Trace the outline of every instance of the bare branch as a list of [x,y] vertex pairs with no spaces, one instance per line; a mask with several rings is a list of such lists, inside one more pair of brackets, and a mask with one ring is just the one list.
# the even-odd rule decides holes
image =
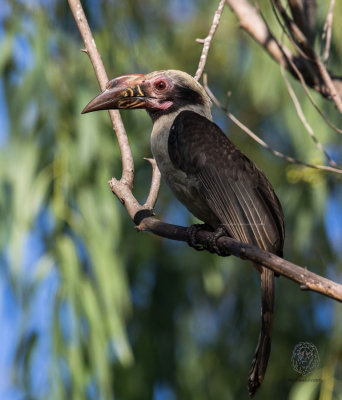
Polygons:
[[327,124],[334,130],[338,133],[342,134],[342,129],[341,129],[337,127],[331,122],[329,120],[320,109],[316,103],[315,102],[309,90],[305,80],[302,74],[291,59],[288,59],[289,62],[295,73],[297,77],[301,83],[304,90],[311,103],[315,109]]
[[299,44],[299,45],[312,60],[316,64],[317,68],[317,75],[324,83],[326,87],[326,91],[328,96],[332,99],[340,112],[342,113],[342,101],[340,96],[329,74],[321,60],[317,55],[311,46],[307,39],[298,27],[291,19],[287,14],[280,1],[281,0],[272,0],[272,4],[274,2],[278,9],[285,23],[287,28],[290,33],[289,38],[294,37]]
[[[315,62],[317,66],[322,64],[315,52],[311,50],[308,44],[302,36],[297,28],[295,35],[298,35],[299,39],[305,41],[306,50],[312,59],[307,63],[308,57],[297,45],[295,41],[285,28],[280,19],[274,7],[274,1],[272,1],[272,6],[275,15],[283,31],[302,56],[302,59],[307,67],[306,73],[309,71],[314,80],[318,78],[318,82],[315,86],[311,84],[311,87],[320,87],[320,93],[327,97],[331,97],[331,92],[321,83],[322,79],[321,74],[314,72],[312,68],[312,62]],[[296,59],[294,58],[289,58],[284,52],[284,56],[287,60],[291,68],[291,72],[295,78],[299,79],[308,98],[315,109],[327,124],[330,127],[338,133],[342,133],[342,129],[338,128],[331,122],[329,120],[320,109],[315,102],[307,86],[308,74],[305,78],[295,63]],[[329,81],[330,76],[324,67],[325,73],[329,76],[325,78]],[[336,87],[330,82],[331,87],[336,91]],[[288,20],[287,25],[291,30],[290,23]],[[335,95],[338,102],[338,96],[336,93]],[[280,67],[283,67],[283,64],[279,63]],[[285,12],[281,6],[279,8]],[[290,19],[287,16],[283,18]],[[280,47],[284,45],[279,43]],[[336,80],[335,83],[340,82]]]
[[330,95],[336,106],[340,112],[341,114],[342,112],[342,100],[340,95],[337,91],[337,90],[325,66],[319,57],[315,54],[315,62],[317,66],[321,76],[324,82],[328,89]]
[[286,76],[284,68],[281,66],[281,72],[287,88],[290,96],[295,106],[297,113],[298,116],[302,122],[306,130],[312,139],[316,146],[325,156],[332,167],[337,167],[337,165],[334,160],[331,159],[331,158],[318,139],[315,135],[312,128],[306,119],[298,99],[289,81]]
[[326,64],[328,61],[330,50],[331,41],[331,37],[333,18],[334,12],[335,0],[331,0],[328,13],[327,16],[323,29],[322,38],[322,44],[325,39],[325,46],[322,58],[323,63]]
[[[283,13],[282,15],[286,22],[287,30],[280,19],[274,6],[274,1],[272,0],[272,7],[275,15],[284,33],[301,55],[305,65],[310,74],[310,79],[318,82],[314,85],[311,84],[311,87],[319,87],[321,92],[326,98],[331,97],[331,93],[327,90],[322,81],[321,75],[313,70],[313,62],[315,62],[317,67],[320,60],[315,53],[309,46],[305,38],[303,39],[301,32],[295,28],[295,24],[290,22],[288,17],[280,2],[275,2]],[[284,54],[292,69],[292,73],[301,83],[305,92],[314,108],[329,126],[337,132],[342,134],[342,130],[338,128],[332,123],[328,119],[320,109],[315,102],[307,86],[308,76],[304,77],[300,70],[294,62],[295,59],[289,58]],[[307,53],[306,55],[297,44],[292,35],[299,37],[299,40],[305,41],[305,49]],[[293,30],[292,34],[288,33]],[[316,61],[318,58],[318,64]],[[309,54],[310,60],[308,57]],[[282,64],[280,64],[281,68]]]
[[[311,60],[301,52],[299,56],[294,55],[285,45],[279,43],[270,30],[266,23],[258,13],[258,9],[254,7],[246,0],[226,0],[233,12],[237,15],[241,27],[255,40],[264,47],[267,52],[278,64],[283,65],[297,80],[301,75],[306,85],[312,88],[326,98],[334,100],[340,111],[340,107],[337,96],[333,98],[334,92],[330,93],[331,87],[327,87],[326,83],[320,75],[319,66],[314,62],[317,60]],[[306,50],[311,48],[309,43],[294,22],[291,19],[290,23],[295,33],[298,37],[295,36],[300,44],[304,46]],[[329,76],[337,94],[342,98],[342,77],[327,72]],[[295,45],[295,41],[292,41],[297,49],[300,47]],[[293,69],[293,64],[297,68]],[[333,128],[333,124],[328,124]]]
[[[97,78],[100,85],[101,90],[104,90],[108,81],[108,77],[105,70],[101,57],[96,47],[95,41],[90,30],[83,8],[79,0],[68,0],[71,9],[85,45],[85,50],[81,50],[87,53],[93,66]],[[128,139],[119,111],[115,110],[110,110],[109,113],[116,135],[122,157],[122,180],[131,188],[133,187],[134,167],[133,158]]]
[[294,57],[290,50],[285,46],[279,44],[264,21],[260,16],[257,8],[253,7],[247,0],[226,0],[228,5],[237,16],[239,20],[240,26],[242,28],[254,39],[265,48],[268,53],[276,62],[285,66],[285,68],[290,69],[286,58],[290,58]]
[[198,68],[195,75],[195,79],[198,81],[200,78],[203,72],[206,62],[211,43],[212,40],[215,33],[221,17],[225,3],[225,0],[220,0],[220,2],[218,8],[215,13],[213,21],[208,35],[205,39],[197,39],[197,42],[201,42],[202,44],[202,40],[203,40],[203,47],[202,52],[199,63]]
[[230,112],[227,110],[215,96],[210,89],[207,82],[207,76],[208,75],[204,74],[203,81],[203,85],[207,93],[217,107],[224,111],[229,118],[246,133],[254,140],[273,154],[278,157],[284,159],[289,162],[311,168],[316,169],[328,171],[342,174],[342,169],[335,168],[327,166],[319,165],[314,165],[301,161],[289,156],[285,155],[278,151],[273,149],[240,121]]
[[158,168],[155,160],[150,158],[143,158],[146,160],[151,164],[152,168],[152,180],[148,197],[143,207],[151,210],[154,208],[158,195],[160,186],[161,176],[160,172]]
[[[223,254],[230,254],[243,259],[247,259],[272,270],[276,273],[294,281],[305,287],[305,289],[317,292],[342,302],[342,285],[329,280],[318,275],[310,271],[273,254],[254,246],[242,243],[234,239],[227,237],[220,237],[217,242],[218,247]],[[163,237],[174,240],[183,241],[187,241],[188,237],[188,228],[175,225],[171,225],[152,217],[145,217],[140,220],[136,218],[138,224],[137,229],[140,231],[148,231]],[[199,230],[196,235],[196,241],[205,246],[208,242],[212,233],[205,230]]]

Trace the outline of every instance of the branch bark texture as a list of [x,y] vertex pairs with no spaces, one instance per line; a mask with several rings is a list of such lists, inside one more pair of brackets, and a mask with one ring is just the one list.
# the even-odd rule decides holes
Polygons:
[[[220,237],[217,242],[219,250],[224,254],[230,254],[240,258],[249,260],[262,265],[287,278],[301,285],[301,289],[314,291],[342,302],[342,285],[339,284],[325,278],[273,254],[254,246],[242,243],[234,239],[227,237]],[[160,236],[173,240],[184,241],[188,241],[188,228],[175,225],[168,224],[155,218],[137,214],[135,219],[138,231],[148,231]],[[205,246],[210,238],[211,232],[205,230],[201,230],[197,232],[196,238],[197,242]]]

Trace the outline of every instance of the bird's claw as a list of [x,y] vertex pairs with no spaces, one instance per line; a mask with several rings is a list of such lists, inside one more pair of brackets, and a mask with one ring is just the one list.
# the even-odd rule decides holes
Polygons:
[[201,251],[205,250],[205,247],[197,242],[196,239],[197,232],[202,229],[205,224],[195,224],[188,227],[188,237],[187,242],[191,248],[192,246],[196,251]]
[[212,231],[212,229],[209,225],[205,224],[194,224],[188,228],[188,239],[187,241],[190,246],[199,251],[207,250],[211,253],[215,253],[221,256],[229,256],[230,254],[221,251],[217,245],[217,241],[220,237],[225,236],[229,236],[226,228],[224,225],[220,225],[215,231],[211,233],[210,237],[207,243],[204,245],[197,243],[196,238],[198,231],[203,229]]
[[209,252],[218,254],[220,256],[229,256],[230,254],[226,252],[220,250],[217,244],[217,241],[220,237],[225,236],[229,236],[228,232],[225,226],[224,225],[220,225],[211,235],[207,244],[207,248]]

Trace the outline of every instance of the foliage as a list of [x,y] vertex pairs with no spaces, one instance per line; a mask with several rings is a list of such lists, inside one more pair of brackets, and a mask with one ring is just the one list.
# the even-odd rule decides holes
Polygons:
[[[182,244],[168,242],[147,234],[137,234],[132,224],[110,191],[106,181],[112,176],[120,177],[120,158],[106,112],[80,116],[80,110],[99,91],[87,56],[80,52],[81,41],[67,4],[61,1],[5,1],[1,11],[0,50],[1,89],[4,104],[1,114],[0,201],[1,223],[0,238],[2,325],[11,327],[10,333],[3,334],[8,344],[5,379],[7,383],[2,398],[49,399],[234,399],[247,397],[246,380],[259,329],[259,296],[258,277],[246,262],[196,252]],[[109,76],[168,68],[181,69],[194,74],[202,49],[194,40],[207,34],[216,5],[203,0],[184,2],[174,0],[138,2],[88,1],[83,2]],[[278,281],[273,349],[266,379],[257,398],[319,399],[339,399],[342,391],[341,306],[318,295],[300,291],[296,285],[280,277]],[[324,157],[315,147],[298,119],[277,65],[238,28],[236,17],[226,8],[214,39],[206,67],[211,88],[224,104],[229,89],[229,108],[274,148],[311,163],[324,163]],[[283,205],[286,221],[286,258],[337,281],[341,281],[342,216],[340,178],[335,175],[287,164],[261,148],[215,109],[213,116],[234,142],[264,170],[274,185]],[[150,155],[148,135],[151,125],[145,112],[122,113],[136,161],[135,193],[142,199],[146,196],[150,178],[150,167],[142,158]],[[326,125],[309,103],[299,84],[291,80],[307,117],[320,140],[337,162],[342,162],[341,137]],[[298,381],[290,361],[293,347],[300,341],[311,341],[318,348],[321,364],[314,376],[318,381]],[[174,199],[166,186],[162,186],[156,212],[162,219],[187,225],[193,219]],[[340,26],[336,23],[333,30],[331,69],[341,64]],[[315,100],[333,122],[338,123],[340,118],[331,103],[314,94]],[[275,19],[267,2],[261,2],[264,16]],[[321,1],[319,12],[322,27],[328,6]],[[336,4],[335,17],[342,12],[342,4]]]

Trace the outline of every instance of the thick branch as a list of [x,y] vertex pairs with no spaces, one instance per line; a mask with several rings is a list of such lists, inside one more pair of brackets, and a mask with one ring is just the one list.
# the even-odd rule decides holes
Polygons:
[[290,66],[288,65],[287,58],[294,58],[294,57],[290,50],[284,45],[280,46],[280,45],[275,38],[264,21],[259,14],[257,9],[246,0],[226,0],[229,6],[239,19],[240,27],[244,29],[252,38],[262,45],[271,57],[278,63],[282,65],[289,70]]
[[[302,289],[314,291],[342,302],[342,285],[336,283],[320,276],[310,271],[273,254],[251,245],[242,243],[234,239],[227,237],[220,237],[217,242],[219,249],[222,253],[228,253],[240,258],[249,260],[262,265],[272,270],[278,274],[286,277],[300,284]],[[173,240],[188,241],[188,228],[168,224],[153,217],[138,214],[134,217],[139,231],[148,231],[160,236]],[[212,232],[201,230],[197,232],[196,238],[197,242],[205,246],[210,238]]]

